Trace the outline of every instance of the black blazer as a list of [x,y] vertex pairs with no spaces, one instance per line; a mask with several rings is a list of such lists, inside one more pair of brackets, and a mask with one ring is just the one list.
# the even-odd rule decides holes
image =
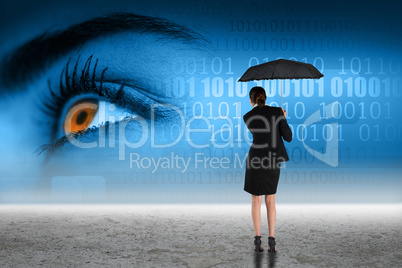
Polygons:
[[253,143],[250,149],[249,156],[266,156],[270,151],[273,158],[274,156],[276,163],[281,162],[290,161],[285,147],[282,138],[289,143],[292,139],[292,132],[288,124],[285,116],[281,108],[266,105],[261,108],[257,106],[244,115],[243,119],[247,127],[253,135]]

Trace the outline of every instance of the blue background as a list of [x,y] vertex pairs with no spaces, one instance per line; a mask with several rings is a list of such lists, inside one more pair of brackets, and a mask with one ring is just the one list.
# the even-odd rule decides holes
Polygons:
[[[112,12],[127,12],[164,18],[194,29],[210,41],[214,49],[205,71],[198,64],[196,73],[202,76],[196,86],[202,88],[190,102],[199,101],[205,116],[214,117],[227,114],[235,123],[233,127],[235,138],[239,129],[244,133],[243,114],[250,110],[248,92],[254,85],[262,85],[267,91],[269,105],[280,106],[280,81],[237,83],[238,79],[250,66],[280,58],[296,60],[313,64],[325,75],[321,80],[284,80],[283,102],[293,134],[293,142],[285,143],[290,159],[282,170],[277,195],[278,202],[302,203],[307,202],[365,202],[372,203],[401,201],[402,124],[400,119],[402,90],[401,43],[401,6],[391,1],[338,1],[334,2],[298,1],[230,1],[150,1],[146,3],[131,1],[71,1],[65,2],[43,1],[2,2],[0,54],[4,56],[17,46],[43,32],[63,29],[75,23]],[[77,202],[139,202],[218,203],[249,202],[250,195],[243,191],[244,167],[224,169],[204,168],[189,170],[183,174],[178,170],[152,172],[148,169],[136,171],[127,169],[129,162],[122,163],[112,159],[110,163],[115,169],[74,174],[62,170],[46,173],[47,180],[40,179],[43,174],[30,176],[30,158],[35,158],[37,154],[26,152],[23,157],[13,157],[14,147],[6,145],[15,137],[12,120],[1,127],[0,199],[0,203]],[[334,101],[338,102],[339,115],[327,120],[322,113],[322,120],[314,126],[306,127],[306,144],[324,154],[328,124],[337,122],[339,158],[335,166],[328,165],[308,153],[302,142],[302,125],[309,116]],[[209,156],[228,157],[233,164],[236,154],[244,158],[250,145],[243,139],[231,148],[219,149],[211,145],[207,150],[188,149],[185,144],[173,149],[178,155],[191,156],[198,152],[206,152]],[[11,111],[9,99],[1,98],[2,112]],[[226,121],[210,121],[216,129],[221,129]],[[59,165],[64,165],[70,158],[65,155],[59,157]],[[193,140],[204,141],[205,137],[194,135]],[[74,153],[75,162],[85,155]],[[227,132],[219,142],[225,143]],[[214,82],[218,92],[213,94]],[[169,156],[166,150],[160,154]],[[300,94],[295,93],[300,85]]]

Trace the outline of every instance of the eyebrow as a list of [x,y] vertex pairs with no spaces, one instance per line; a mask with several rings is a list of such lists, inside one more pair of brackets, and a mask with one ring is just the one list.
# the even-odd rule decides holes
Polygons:
[[30,82],[47,68],[61,57],[74,50],[81,47],[87,42],[98,38],[126,32],[151,33],[162,35],[156,41],[164,39],[178,40],[186,44],[197,44],[196,49],[211,48],[211,44],[202,35],[187,27],[175,23],[169,20],[155,17],[145,16],[128,13],[115,13],[99,17],[77,24],[73,25],[62,31],[58,31],[51,33],[45,33],[25,43],[7,55],[2,60],[0,75],[0,84],[8,90],[16,90],[15,86]]

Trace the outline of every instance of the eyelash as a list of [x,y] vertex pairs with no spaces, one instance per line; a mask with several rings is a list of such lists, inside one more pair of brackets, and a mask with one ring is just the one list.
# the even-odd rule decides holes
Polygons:
[[[69,133],[65,135],[59,139],[54,143],[50,144],[45,144],[41,146],[36,149],[37,156],[38,156],[44,152],[47,151],[50,153],[62,147],[69,141],[69,137],[74,137],[72,138],[77,139],[79,136],[88,134],[93,133],[97,131],[97,129],[92,128],[88,128],[88,129],[75,133]],[[106,130],[106,129],[115,127],[118,124],[115,122],[110,122],[108,121],[98,127],[99,129]],[[119,121],[119,123],[124,122],[129,122],[134,119],[133,118],[129,116],[126,117]]]
[[52,131],[52,140],[55,140],[61,117],[67,103],[74,97],[87,93],[92,93],[101,97],[105,97],[109,102],[114,103],[121,99],[123,95],[124,84],[122,83],[119,89],[115,93],[103,87],[104,74],[108,68],[103,68],[99,82],[99,87],[95,82],[95,75],[98,62],[97,58],[91,75],[90,73],[90,69],[93,57],[92,54],[86,61],[80,77],[77,75],[78,71],[78,66],[81,56],[78,57],[73,70],[72,76],[69,75],[69,66],[71,59],[70,58],[60,74],[60,93],[58,94],[52,89],[49,78],[48,85],[50,96],[42,101],[42,105],[41,109],[46,115],[51,117],[53,123],[51,127]]
[[[48,80],[48,85],[50,93],[50,97],[44,98],[40,106],[42,111],[52,118],[52,143],[42,145],[36,151],[39,155],[46,151],[50,153],[63,146],[68,142],[68,136],[70,135],[76,138],[80,136],[95,132],[99,129],[115,126],[117,122],[106,122],[98,127],[94,127],[81,131],[67,134],[60,138],[56,137],[60,119],[65,106],[72,98],[87,93],[92,93],[100,97],[104,97],[108,102],[117,104],[121,107],[126,108],[134,114],[138,114],[143,118],[149,120],[151,115],[146,113],[149,109],[150,103],[160,103],[156,98],[143,93],[143,89],[135,85],[128,86],[131,90],[127,94],[124,89],[127,85],[123,81],[115,82],[110,82],[118,86],[113,90],[108,87],[104,87],[104,75],[107,68],[102,69],[100,80],[95,83],[95,76],[98,60],[97,58],[91,76],[90,71],[93,56],[92,54],[87,60],[81,72],[81,76],[78,78],[78,64],[80,59],[79,55],[71,77],[68,73],[69,68],[70,58],[60,74],[60,93],[58,94],[53,90],[50,84],[50,80]],[[163,122],[167,122],[174,111],[164,110],[162,109],[159,114],[155,115],[154,121]],[[129,122],[136,119],[130,116],[127,116],[118,122]],[[131,105],[126,103],[131,101]],[[152,101],[145,101],[147,99]]]

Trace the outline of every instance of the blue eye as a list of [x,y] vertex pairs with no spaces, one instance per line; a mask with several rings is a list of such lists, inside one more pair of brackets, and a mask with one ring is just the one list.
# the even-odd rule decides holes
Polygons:
[[51,118],[51,141],[53,142],[68,133],[76,133],[84,131],[89,128],[98,126],[104,124],[110,119],[114,121],[126,116],[136,113],[126,108],[117,108],[114,103],[128,107],[124,100],[124,84],[110,83],[105,88],[103,80],[107,68],[103,69],[99,81],[95,77],[98,61],[97,59],[92,68],[92,54],[86,61],[82,71],[78,70],[80,58],[79,56],[71,73],[69,69],[70,59],[60,74],[59,90],[56,90],[50,86],[50,80],[48,83],[50,93],[49,97],[42,102],[42,109],[44,113]]
[[42,145],[39,149],[40,153],[48,149],[52,151],[64,145],[68,140],[66,136],[70,134],[84,135],[92,133],[102,126],[117,123],[123,120],[132,120],[138,117],[143,120],[165,123],[170,120],[173,110],[165,108],[161,108],[151,116],[151,108],[153,104],[159,104],[156,97],[152,94],[152,90],[147,90],[143,88],[137,83],[130,81],[125,82],[120,80],[104,81],[104,76],[107,68],[103,69],[99,79],[95,77],[98,60],[96,60],[92,68],[92,55],[87,60],[82,70],[78,72],[79,57],[72,71],[69,68],[70,59],[67,63],[60,76],[59,90],[51,86],[50,79],[48,83],[50,95],[41,102],[42,110],[50,119],[51,128],[50,143]]

